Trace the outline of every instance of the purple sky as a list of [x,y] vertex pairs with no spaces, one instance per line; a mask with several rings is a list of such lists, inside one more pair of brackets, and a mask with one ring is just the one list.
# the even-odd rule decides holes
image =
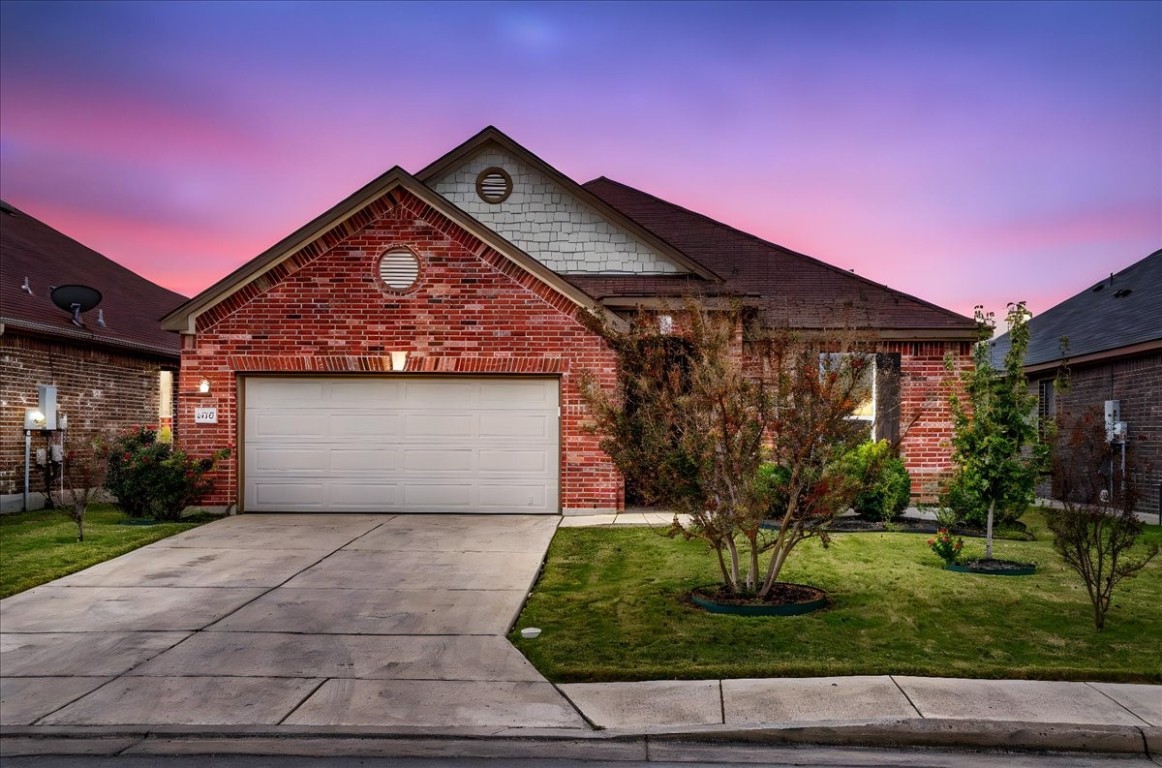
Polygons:
[[164,286],[192,296],[393,165],[415,172],[490,123],[577,181],[604,175],[965,314],[980,302],[1002,314],[1006,301],[1025,299],[1036,313],[1162,247],[1162,2],[474,4],[264,3],[17,3],[0,4],[0,195],[11,203]]

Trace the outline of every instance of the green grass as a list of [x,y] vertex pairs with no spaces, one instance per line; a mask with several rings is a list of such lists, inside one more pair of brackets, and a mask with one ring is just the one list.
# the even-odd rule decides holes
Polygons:
[[78,542],[76,524],[61,511],[37,511],[0,516],[0,598],[9,596],[113,558],[142,546],[197,526],[217,518],[204,514],[185,518],[180,522],[151,525],[124,525],[125,516],[110,505],[92,505],[85,517],[85,542]]
[[[668,539],[649,529],[572,528],[559,530],[550,549],[545,570],[516,626],[539,626],[544,632],[535,640],[510,637],[540,671],[554,682],[887,674],[989,678],[1162,682],[1162,604],[1158,590],[1162,556],[1117,589],[1104,632],[1094,631],[1090,603],[1079,576],[1067,570],[1052,549],[1042,514],[1031,511],[1024,519],[1037,536],[1036,542],[995,541],[994,557],[1038,563],[1038,573],[1023,578],[946,572],[927,546],[928,536],[908,533],[836,533],[828,550],[812,539],[799,546],[785,568],[782,580],[813,584],[829,591],[832,607],[807,616],[755,618],[706,614],[682,599],[692,587],[718,581],[717,565],[703,543]],[[966,539],[965,557],[983,556],[983,540]],[[1162,526],[1149,526],[1141,541],[1162,542]]]

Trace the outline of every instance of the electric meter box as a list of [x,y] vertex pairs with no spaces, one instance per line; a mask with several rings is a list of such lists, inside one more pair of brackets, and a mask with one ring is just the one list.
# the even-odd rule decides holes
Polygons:
[[1107,442],[1115,442],[1118,438],[1118,432],[1117,425],[1121,422],[1120,401],[1116,400],[1107,400],[1104,404],[1104,419],[1107,438]]

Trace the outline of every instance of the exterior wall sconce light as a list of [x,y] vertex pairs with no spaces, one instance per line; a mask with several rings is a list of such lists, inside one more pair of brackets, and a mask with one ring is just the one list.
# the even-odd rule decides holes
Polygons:
[[394,372],[404,371],[406,368],[408,353],[407,351],[390,351],[391,369]]
[[46,420],[44,413],[37,409],[26,409],[25,416],[25,430],[42,430],[45,428]]
[[210,393],[211,389],[211,385],[208,379],[204,378],[200,382],[198,388],[198,392],[202,394],[206,394]]

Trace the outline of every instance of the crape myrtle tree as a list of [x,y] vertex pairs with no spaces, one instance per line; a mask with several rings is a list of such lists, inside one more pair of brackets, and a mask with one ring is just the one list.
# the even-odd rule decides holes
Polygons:
[[1039,438],[1036,418],[1037,397],[1029,389],[1022,365],[1031,337],[1027,324],[1031,314],[1021,302],[1008,305],[1007,321],[1011,343],[1000,371],[994,369],[990,357],[990,341],[994,327],[991,313],[985,314],[979,306],[976,315],[981,336],[974,350],[974,365],[963,376],[963,395],[954,392],[950,397],[953,422],[952,459],[956,467],[949,485],[949,494],[970,508],[986,510],[986,559],[992,559],[994,519],[999,511],[1015,520],[1034,499],[1038,474],[1046,463],[1048,448]]
[[623,332],[595,317],[593,323],[617,354],[617,386],[613,391],[601,388],[591,374],[582,375],[582,392],[594,416],[602,446],[645,502],[669,506],[675,513],[671,534],[704,540],[715,553],[726,591],[737,596],[767,598],[794,547],[806,539],[817,536],[827,545],[826,522],[850,506],[860,483],[842,468],[839,459],[868,437],[867,424],[851,417],[868,394],[873,354],[855,335],[842,332],[798,334],[786,329],[760,329],[752,314],[736,303],[725,307],[690,298],[672,313],[673,332],[661,334],[657,315],[641,311]]
[[84,522],[88,507],[102,492],[105,479],[105,469],[108,452],[107,442],[103,436],[97,435],[81,440],[79,448],[70,449],[65,456],[65,473],[60,488],[53,493],[54,506],[68,516],[77,525],[77,541],[84,542]]
[[[1145,526],[1133,513],[1137,499],[1135,464],[1131,447],[1108,442],[1102,410],[1093,407],[1077,417],[1063,416],[1059,422],[1052,457],[1054,494],[1063,503],[1063,510],[1047,510],[1048,525],[1053,535],[1053,546],[1068,566],[1083,579],[1092,604],[1095,629],[1103,630],[1115,587],[1123,580],[1134,577],[1158,552],[1158,544],[1149,544],[1134,558],[1128,554]],[[1122,457],[1123,446],[1131,449],[1123,464]]]

